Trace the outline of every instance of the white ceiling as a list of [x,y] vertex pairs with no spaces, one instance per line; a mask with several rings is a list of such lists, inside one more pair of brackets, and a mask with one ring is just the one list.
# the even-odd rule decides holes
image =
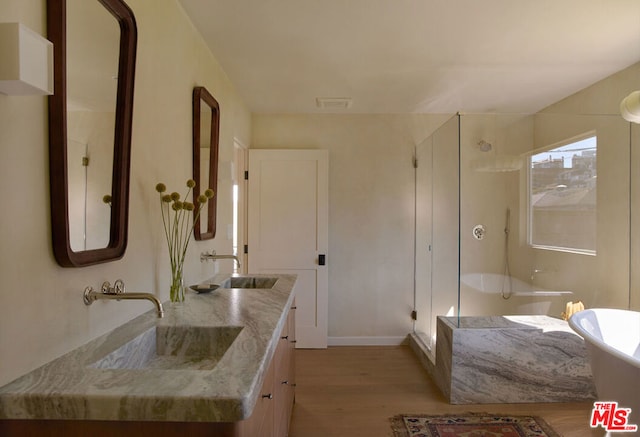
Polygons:
[[352,107],[334,112],[369,113],[534,112],[640,60],[640,0],[179,0],[252,112],[312,113],[328,111],[316,108],[316,97],[352,97]]

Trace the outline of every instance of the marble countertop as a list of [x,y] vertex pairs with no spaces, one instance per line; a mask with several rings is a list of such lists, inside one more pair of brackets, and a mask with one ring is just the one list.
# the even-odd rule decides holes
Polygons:
[[571,334],[575,334],[566,321],[553,317],[545,315],[506,315],[502,316],[463,316],[459,317],[437,316],[454,329],[490,329],[503,330],[507,329],[528,330],[535,330],[544,332],[551,331],[563,331]]
[[[0,419],[72,419],[95,420],[231,422],[248,418],[253,411],[265,373],[275,351],[279,333],[286,322],[286,315],[294,297],[295,275],[248,275],[279,278],[272,289],[221,288],[209,294],[199,294],[189,291],[184,302],[177,305],[164,302],[165,318],[157,318],[155,308],[106,334],[54,360],[0,388]],[[161,362],[136,368],[132,363],[124,368],[111,368],[105,361],[106,356],[142,334],[164,331],[168,342],[183,350],[198,339],[185,336],[184,332],[204,333],[217,332],[218,328],[235,338],[224,354],[216,360],[203,363],[194,360]],[[207,282],[222,283],[229,275],[217,275]],[[183,332],[179,338],[172,337],[175,332]],[[114,305],[127,305],[122,300]]]

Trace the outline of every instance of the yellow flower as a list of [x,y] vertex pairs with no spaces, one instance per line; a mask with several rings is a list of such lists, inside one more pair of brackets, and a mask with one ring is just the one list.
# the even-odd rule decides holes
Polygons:
[[104,195],[102,199],[105,204],[109,204],[110,205],[112,201],[112,196],[107,194],[108,195]]
[[214,197],[214,191],[212,189],[208,188],[209,189],[206,189],[204,193],[207,198],[209,198],[209,199]]
[[187,201],[197,183],[191,178],[185,183],[188,188],[184,196],[185,201],[181,201],[181,195],[176,192],[166,193],[167,187],[161,183],[156,184],[156,191],[160,193],[161,210],[163,226],[169,252],[172,276],[172,281],[170,291],[171,302],[184,300],[183,288],[180,286],[187,249],[196,222],[204,203],[213,195],[213,191],[209,190],[199,196],[196,204]]

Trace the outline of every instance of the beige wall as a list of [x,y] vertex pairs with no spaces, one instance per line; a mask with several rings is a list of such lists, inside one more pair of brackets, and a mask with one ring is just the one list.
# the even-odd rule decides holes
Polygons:
[[[175,0],[127,0],[136,17],[138,26],[138,46],[132,146],[129,235],[128,248],[123,260],[82,268],[67,269],[57,266],[52,254],[49,207],[47,116],[47,98],[39,96],[0,96],[0,144],[5,156],[0,162],[0,179],[3,189],[3,212],[0,224],[0,278],[0,385],[115,327],[149,308],[149,302],[97,302],[87,308],[82,301],[82,291],[87,286],[99,287],[102,282],[122,278],[130,291],[151,291],[163,300],[167,300],[170,274],[154,185],[161,180],[171,189],[181,191],[184,183],[191,176],[191,92],[194,85],[205,85],[221,105],[220,160],[232,161],[234,136],[247,145],[251,135],[251,116],[232,85]],[[185,271],[188,283],[212,276],[215,267],[229,272],[232,263],[200,264],[198,256],[201,251],[215,249],[222,253],[230,252],[231,244],[226,235],[226,226],[232,220],[230,183],[220,183],[218,194],[218,237],[208,242],[191,242]],[[3,0],[0,4],[0,21],[19,21],[41,34],[45,34],[45,1]]]
[[253,117],[251,148],[329,149],[329,339],[341,337],[359,337],[348,341],[361,342],[377,341],[366,337],[403,337],[413,329],[410,313],[413,308],[414,171],[412,164],[413,149],[448,119],[451,115],[274,115],[260,114]]

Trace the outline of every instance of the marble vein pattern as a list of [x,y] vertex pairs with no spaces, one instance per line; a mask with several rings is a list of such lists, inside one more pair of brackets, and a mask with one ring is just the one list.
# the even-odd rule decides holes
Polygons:
[[566,322],[552,317],[538,316],[442,317],[437,318],[437,335],[435,353],[423,347],[416,335],[410,335],[409,343],[433,379],[450,403],[459,404],[554,402],[594,401],[596,393],[584,341],[572,331]]
[[[268,283],[272,288],[220,288],[209,294],[188,293],[185,302],[177,306],[165,304],[165,317],[160,320],[152,310],[0,388],[0,419],[52,419],[233,422],[248,418],[253,411],[268,366],[274,354],[278,339],[294,297],[295,275],[270,274],[249,276],[275,278],[270,282],[258,281],[258,285]],[[218,275],[207,282],[222,284],[230,275]]]

